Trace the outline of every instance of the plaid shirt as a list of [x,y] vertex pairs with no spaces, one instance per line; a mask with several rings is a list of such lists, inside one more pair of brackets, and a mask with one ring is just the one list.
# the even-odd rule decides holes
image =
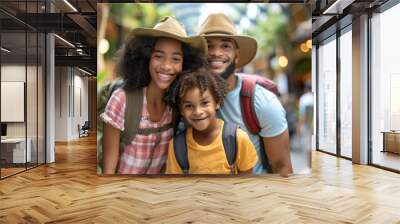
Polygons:
[[[124,151],[121,156],[119,162],[119,168],[118,173],[125,174],[159,174],[161,170],[164,166],[167,158],[168,144],[173,134],[173,129],[171,128],[167,130],[159,133],[154,133],[147,135],[138,134],[132,139],[131,144],[125,146]],[[124,130],[126,99],[125,91],[121,88],[113,93],[105,109],[105,111],[101,116],[105,122],[122,131]],[[144,97],[142,109],[142,116],[140,121],[139,128],[158,128],[171,123],[172,121],[172,113],[169,107],[166,108],[159,122],[152,122],[149,117],[149,113],[147,108],[146,89],[144,87]]]

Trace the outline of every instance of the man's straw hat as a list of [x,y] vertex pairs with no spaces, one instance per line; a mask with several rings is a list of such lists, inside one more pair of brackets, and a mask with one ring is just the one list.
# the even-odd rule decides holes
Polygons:
[[215,14],[210,14],[200,27],[198,34],[199,35],[207,37],[226,37],[235,40],[239,50],[239,58],[235,68],[239,68],[247,64],[255,57],[257,50],[257,41],[253,38],[248,36],[242,35],[238,35],[234,24],[227,16],[221,13]]

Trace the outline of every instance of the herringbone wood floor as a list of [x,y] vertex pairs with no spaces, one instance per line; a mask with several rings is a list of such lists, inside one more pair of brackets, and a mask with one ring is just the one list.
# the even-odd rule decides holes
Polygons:
[[56,163],[40,167],[0,181],[0,223],[177,223],[374,223],[400,223],[400,175],[368,166],[353,165],[348,161],[317,152],[313,153],[313,173],[308,176],[293,176],[286,179],[275,176],[226,178],[196,177],[181,178],[169,177],[154,178],[125,176],[101,177],[96,174],[95,162],[96,158],[95,137],[91,137],[67,144],[58,144],[56,148]]

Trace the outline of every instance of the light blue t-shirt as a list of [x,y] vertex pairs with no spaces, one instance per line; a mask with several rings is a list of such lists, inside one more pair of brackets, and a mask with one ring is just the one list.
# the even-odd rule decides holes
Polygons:
[[[265,137],[272,137],[277,136],[284,132],[287,128],[286,113],[284,109],[275,94],[256,84],[255,91],[255,111],[261,126],[260,136]],[[228,121],[239,125],[239,127],[247,133],[255,147],[258,155],[260,157],[260,140],[258,135],[254,135],[249,132],[244,123],[242,116],[240,104],[240,90],[242,85],[242,81],[240,77],[238,77],[238,83],[234,90],[230,91],[225,98],[223,107],[219,111],[218,115],[225,121]],[[254,175],[263,173],[263,167],[260,159],[259,159],[253,170]]]

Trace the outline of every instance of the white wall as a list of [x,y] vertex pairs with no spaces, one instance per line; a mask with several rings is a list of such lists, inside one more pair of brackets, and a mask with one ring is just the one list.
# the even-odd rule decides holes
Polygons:
[[88,119],[88,78],[83,76],[81,72],[75,68],[67,67],[56,67],[56,82],[55,105],[56,134],[54,139],[57,141],[67,141],[79,138],[78,137],[78,124],[83,125]]
[[67,123],[69,114],[68,113],[68,102],[69,98],[68,93],[69,80],[68,73],[68,67],[56,67],[55,70],[55,127],[56,125],[55,132],[55,141],[68,141],[68,127]]
[[[78,124],[83,125],[85,121],[88,121],[88,78],[86,77],[81,77],[82,73],[78,70],[75,69],[74,72],[74,93],[73,91],[74,97],[73,95],[74,103],[73,113],[72,134],[74,136],[78,136],[78,130],[77,128]],[[78,71],[78,76],[77,74]]]
[[[25,65],[11,64],[7,65],[2,65],[1,68],[1,80],[4,81],[18,81],[25,82],[25,79],[26,69]],[[25,123],[23,122],[7,122],[7,136],[10,137],[25,137]],[[28,66],[28,72],[33,69],[31,66]],[[1,108],[1,110],[7,110],[7,108]]]
[[[8,64],[10,65],[2,65],[1,68],[2,81],[25,81],[25,73],[26,75],[25,69],[25,65],[12,65]],[[30,69],[29,67],[28,65],[28,69]]]
[[[2,65],[1,68],[1,80],[4,81],[20,81],[25,82],[25,75],[26,73],[25,68],[26,70],[25,65],[21,66],[23,65],[13,64],[15,65]],[[7,123],[7,136],[10,137],[25,137],[25,123],[23,122],[9,122],[11,123]],[[1,110],[5,110],[8,108],[1,108]]]

